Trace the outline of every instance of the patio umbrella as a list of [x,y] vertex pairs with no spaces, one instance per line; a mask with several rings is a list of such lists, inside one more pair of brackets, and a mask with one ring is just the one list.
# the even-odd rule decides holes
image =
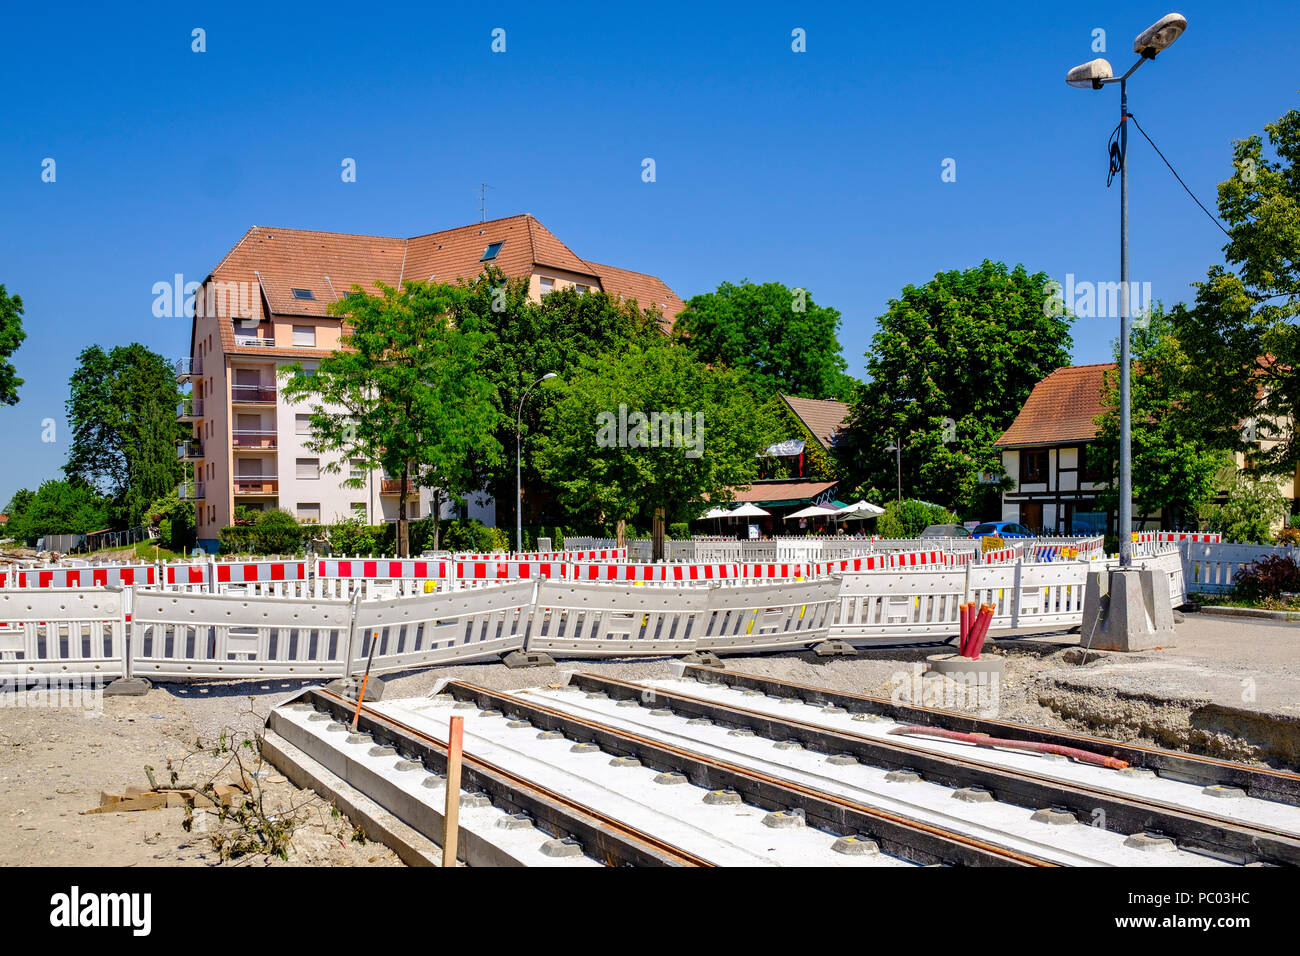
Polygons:
[[884,513],[884,509],[861,499],[854,504],[848,505],[838,510],[835,514],[836,520],[861,520],[878,516]]
[[813,505],[784,517],[788,520],[803,518],[814,518],[818,517],[825,518],[830,517],[836,514],[835,509],[820,505]]
[[764,510],[751,503],[746,503],[741,505],[733,510],[727,512],[727,517],[761,517],[770,516],[770,512]]

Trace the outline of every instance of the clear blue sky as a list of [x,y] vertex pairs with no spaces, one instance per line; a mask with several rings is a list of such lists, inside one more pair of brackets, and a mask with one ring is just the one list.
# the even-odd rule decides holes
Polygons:
[[[802,286],[843,313],[842,343],[852,372],[860,376],[876,318],[904,285],[990,258],[1092,282],[1117,279],[1118,187],[1105,189],[1106,141],[1118,114],[1118,90],[1078,91],[1062,82],[1068,67],[1092,58],[1093,29],[1106,29],[1107,57],[1122,71],[1135,33],[1173,8],[1188,16],[1188,33],[1132,80],[1130,108],[1200,197],[1212,206],[1216,183],[1230,175],[1230,145],[1297,105],[1299,33],[1293,3],[1129,3],[816,5],[565,5],[365,4],[8,5],[0,70],[0,281],[25,301],[28,338],[14,358],[25,381],[17,407],[0,408],[1,507],[15,489],[57,476],[67,450],[63,405],[78,351],[141,340],[171,358],[188,352],[188,320],[153,318],[151,286],[176,274],[200,281],[250,224],[408,236],[476,221],[478,182],[487,181],[489,218],[530,211],[584,258],[661,275],[683,298],[743,278]],[[1147,144],[1131,141],[1132,273],[1167,304],[1190,297],[1189,285],[1219,258],[1223,237],[1186,196]],[[1110,357],[1113,321],[1080,320],[1073,353],[1081,363]],[[357,159],[358,182],[341,182],[342,158]],[[194,27],[206,29],[207,53],[190,52]],[[506,29],[506,53],[490,52],[492,29]],[[657,161],[657,182],[641,182],[644,157]],[[807,53],[790,51],[795,27],[806,30]],[[57,161],[57,182],[40,181],[45,157]],[[956,183],[941,182],[943,159],[956,159]],[[40,441],[45,418],[57,421],[56,442]]]

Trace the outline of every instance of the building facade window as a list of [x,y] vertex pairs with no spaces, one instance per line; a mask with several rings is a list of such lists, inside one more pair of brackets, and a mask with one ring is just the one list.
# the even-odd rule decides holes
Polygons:
[[1023,449],[1020,453],[1020,484],[1047,482],[1048,472],[1048,453],[1046,449]]
[[310,414],[295,414],[295,434],[300,435],[311,435]]
[[350,468],[349,475],[350,479],[357,480],[364,479],[366,471],[364,461],[354,459],[350,461]]
[[554,279],[543,277],[540,280],[540,294],[544,296],[548,294],[554,290]]
[[320,475],[319,462],[319,458],[300,458],[296,460],[296,478],[304,480],[312,480],[319,479]]
[[299,503],[297,507],[297,517],[300,522],[307,523],[319,523],[320,519],[320,503]]
[[1078,451],[1078,457],[1081,480],[1088,482],[1100,482],[1105,478],[1100,454],[1095,452],[1089,454],[1089,445],[1081,445]]
[[296,347],[315,347],[316,343],[316,330],[314,326],[293,326],[293,345]]

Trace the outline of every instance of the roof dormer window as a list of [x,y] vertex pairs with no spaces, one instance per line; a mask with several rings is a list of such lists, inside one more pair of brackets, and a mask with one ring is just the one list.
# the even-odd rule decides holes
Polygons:
[[293,288],[291,291],[295,299],[304,300],[315,300],[315,296],[313,291],[309,289]]
[[484,251],[480,260],[485,262],[495,260],[504,243],[503,241],[489,243]]

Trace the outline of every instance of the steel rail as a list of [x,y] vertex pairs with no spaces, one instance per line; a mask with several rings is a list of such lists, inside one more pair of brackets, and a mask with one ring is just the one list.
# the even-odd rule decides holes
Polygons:
[[882,850],[912,861],[989,866],[1058,866],[1057,862],[865,805],[854,800],[593,721],[541,703],[455,679],[445,683],[443,692],[509,713],[524,715],[536,726],[561,731],[580,741],[584,735],[609,752],[634,756],[653,768],[684,773],[696,784],[712,790],[727,789],[740,793],[746,800],[765,809],[785,811],[801,807],[810,823],[844,835],[867,835],[879,842]]
[[[503,786],[514,791],[510,805],[519,807],[562,834],[576,836],[591,855],[602,854],[606,865],[656,865],[712,867],[713,863],[677,846],[600,812],[465,751],[462,771],[473,786],[484,788],[486,784],[500,793]],[[363,705],[361,709],[359,725],[377,739],[390,739],[407,747],[415,746],[442,760],[441,767],[445,771],[447,741]],[[336,718],[350,716],[355,710],[355,703],[324,688],[313,688],[306,693],[307,703],[315,696],[323,701]]]
[[827,726],[596,674],[580,673],[571,677],[583,690],[619,690],[626,699],[652,692],[656,702],[696,715],[739,726],[761,726],[772,739],[794,739],[812,743],[815,749],[864,756],[873,766],[914,770],[933,782],[959,787],[977,785],[992,791],[997,799],[1037,810],[1057,806],[1087,814],[1102,810],[1111,829],[1117,823],[1132,832],[1154,830],[1183,839],[1188,847],[1242,862],[1264,861],[1300,866],[1300,839],[1279,833],[1262,825],[1174,805],[1152,798],[937,751],[895,737],[887,740]]
[[1300,806],[1300,774],[1253,766],[1222,759],[1060,731],[911,704],[902,704],[891,700],[693,664],[687,664],[683,676],[734,687],[755,689],[771,695],[791,697],[813,704],[832,704],[853,712],[878,714],[905,724],[921,724],[961,731],[1081,748],[1127,761],[1132,767],[1156,770],[1170,778],[1211,785],[1229,785],[1241,788],[1250,796]]

